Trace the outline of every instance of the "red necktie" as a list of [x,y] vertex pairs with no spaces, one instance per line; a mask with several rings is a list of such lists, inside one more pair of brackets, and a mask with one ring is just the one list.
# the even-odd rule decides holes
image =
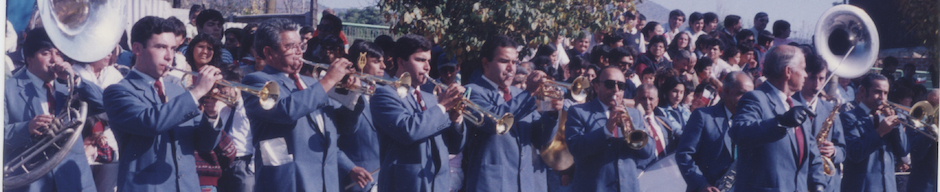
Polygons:
[[163,88],[162,81],[158,80],[156,80],[154,84],[154,86],[157,90],[158,95],[162,102],[165,103],[167,102],[167,99],[165,94],[163,90]]
[[289,73],[289,77],[293,80],[294,80],[295,85],[298,89],[299,90],[304,90],[303,85],[301,83],[297,74],[292,74],[294,73],[290,74]]
[[424,103],[419,90],[417,89],[415,89],[414,94],[415,92],[416,101],[419,105],[420,106],[422,111],[425,111],[426,109],[425,103]]
[[[797,141],[798,147],[798,154],[799,159],[798,160],[799,164],[801,164],[803,159],[804,149],[804,135],[802,131],[801,126],[797,126],[795,129],[795,133]],[[789,98],[786,99],[787,103],[792,109],[793,105],[792,100]]]
[[650,131],[651,135],[654,139],[655,145],[656,143],[657,154],[662,154],[664,150],[664,149],[660,142],[660,138],[658,137],[658,133],[657,129],[653,126],[652,117],[647,117],[646,120],[649,126]]
[[46,83],[44,86],[46,89],[47,105],[49,114],[50,114],[54,115],[56,111],[54,110],[56,109],[55,104],[55,99],[53,87],[52,83]]
[[509,100],[510,102],[511,96],[511,95],[508,88],[506,87],[500,87],[500,88],[503,92],[504,93],[503,96],[504,101],[508,102]]

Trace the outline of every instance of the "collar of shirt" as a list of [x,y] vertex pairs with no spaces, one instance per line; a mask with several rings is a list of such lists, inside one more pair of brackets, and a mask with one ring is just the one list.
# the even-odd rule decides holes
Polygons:
[[[140,71],[136,68],[134,68],[133,67],[132,72],[138,73],[139,77],[140,75],[146,83],[152,86],[156,80],[152,77]],[[162,81],[162,78],[159,79]]]
[[[26,73],[29,78],[31,83],[38,89],[36,90],[45,90],[45,87],[44,87],[46,83],[50,83],[53,81],[46,82],[42,80],[37,76],[32,73],[32,72],[27,70]],[[45,96],[45,94],[40,94],[43,96]]]
[[872,109],[866,106],[864,103],[861,102],[860,101],[858,106],[866,113],[864,114],[870,114]]
[[606,118],[609,118],[610,116],[610,107],[607,106],[603,104],[601,104],[604,111],[604,114]]
[[789,110],[790,108],[786,101],[788,97],[781,91],[778,89],[773,85],[769,83],[767,83],[771,88],[773,94],[777,95],[781,102],[782,103],[784,104],[785,110]]
[[[302,85],[305,90],[308,86],[303,80],[301,76],[301,75],[298,74],[297,76],[300,80],[300,84]],[[280,74],[286,77],[289,77],[287,78],[292,80],[290,81],[293,81],[292,77],[291,79],[288,73],[281,72]]]
[[798,94],[801,100],[805,102],[806,102],[807,107],[809,107],[811,109],[816,109],[816,105],[819,101],[814,102],[816,103],[810,103],[810,100],[806,98],[800,93],[801,94]]
[[504,95],[503,90],[499,89],[499,86],[494,82],[490,80],[485,76],[482,76],[484,77],[480,77],[485,80],[484,81],[488,83],[498,90],[497,92],[498,92],[500,96]]

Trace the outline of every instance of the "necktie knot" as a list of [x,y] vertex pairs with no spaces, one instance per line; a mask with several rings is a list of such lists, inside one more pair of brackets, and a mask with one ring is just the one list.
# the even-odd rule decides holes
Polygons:
[[419,105],[421,107],[422,111],[426,110],[426,107],[419,90],[417,89],[415,89],[414,92],[416,100],[416,101]]
[[302,90],[304,89],[303,85],[300,80],[299,76],[295,73],[292,73],[288,75],[294,82],[297,89]]
[[167,101],[166,94],[164,93],[162,81],[158,80],[157,79],[154,83],[154,87],[155,87],[159,97],[160,97],[161,102],[166,103]]
[[503,93],[503,98],[506,102],[510,101],[511,97],[510,91],[509,91],[508,87],[500,86],[499,88]]

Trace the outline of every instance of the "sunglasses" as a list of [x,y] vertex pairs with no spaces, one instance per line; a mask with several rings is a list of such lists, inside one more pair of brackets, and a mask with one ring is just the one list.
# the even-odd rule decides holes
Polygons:
[[626,82],[621,82],[613,80],[607,80],[603,81],[605,88],[610,89],[618,88],[619,90],[623,90],[625,89],[627,85]]

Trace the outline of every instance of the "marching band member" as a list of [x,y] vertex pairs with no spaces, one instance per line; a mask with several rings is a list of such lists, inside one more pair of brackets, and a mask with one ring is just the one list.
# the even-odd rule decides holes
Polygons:
[[398,191],[413,191],[417,192],[436,191],[447,191],[450,180],[446,170],[449,170],[448,159],[449,151],[460,151],[465,135],[461,122],[462,118],[458,111],[447,111],[460,103],[460,95],[465,90],[462,86],[454,84],[436,97],[428,92],[421,91],[417,88],[429,80],[426,75],[430,69],[429,65],[431,44],[426,38],[411,34],[398,39],[393,56],[399,66],[396,76],[406,72],[412,76],[412,85],[403,96],[391,86],[381,86],[377,88],[370,104],[374,127],[378,132],[382,148],[379,152],[382,156],[378,185],[381,192]]
[[821,166],[810,165],[820,165],[819,152],[810,129],[811,124],[805,120],[812,114],[805,106],[791,100],[790,96],[801,89],[806,76],[804,56],[798,48],[787,45],[780,45],[766,54],[764,72],[768,80],[753,91],[747,93],[739,100],[732,127],[729,131],[730,136],[738,154],[735,180],[732,188],[736,191],[823,191],[827,184],[818,177],[809,177],[808,174],[822,174]]
[[[107,88],[104,93],[105,108],[121,149],[118,179],[118,191],[200,191],[193,154],[195,150],[204,151],[212,150],[217,144],[222,125],[217,116],[211,117],[199,109],[198,99],[209,93],[216,81],[222,78],[219,69],[211,66],[205,67],[199,71],[199,76],[189,91],[178,85],[179,79],[165,77],[167,70],[173,60],[177,43],[174,32],[176,26],[161,18],[149,16],[143,18],[134,24],[131,33],[134,54],[137,59],[133,70],[122,81]],[[216,108],[208,108],[204,110],[213,110]]]
[[636,160],[649,158],[655,151],[655,145],[650,144],[638,149],[631,149],[624,139],[624,135],[632,130],[622,130],[623,125],[619,125],[624,115],[628,115],[631,120],[632,126],[626,126],[638,130],[646,130],[646,126],[641,117],[640,112],[632,108],[627,108],[623,105],[618,103],[622,102],[623,89],[627,84],[622,72],[615,67],[605,67],[597,78],[592,82],[592,86],[597,93],[598,98],[588,103],[573,106],[569,110],[565,126],[566,141],[570,151],[574,158],[576,167],[571,188],[584,191],[639,191],[638,171]]
[[[467,191],[547,191],[545,168],[536,151],[549,143],[556,132],[556,124],[558,113],[562,106],[561,100],[554,100],[551,111],[541,113],[537,111],[537,98],[530,93],[511,85],[515,73],[518,54],[516,42],[506,36],[497,36],[487,40],[482,47],[481,57],[483,76],[466,86],[471,91],[470,100],[492,114],[500,115],[510,113],[514,115],[515,121],[512,127],[506,127],[509,132],[500,132],[494,119],[484,117],[482,125],[468,124],[467,167]],[[539,86],[530,82],[531,86]]]
[[[937,173],[938,159],[938,142],[914,131],[908,131],[908,137],[911,139],[910,144],[911,164],[912,168],[909,182],[907,186],[907,191],[936,191],[938,178]],[[934,89],[928,92],[926,101],[930,103],[935,113],[939,108],[937,108],[940,101],[940,89]],[[930,117],[928,112],[926,116]],[[937,118],[935,116],[930,118]]]
[[753,80],[747,73],[739,72],[730,72],[723,82],[724,86],[720,93],[722,98],[719,105],[704,107],[694,111],[690,117],[687,125],[683,128],[684,132],[679,141],[676,158],[680,171],[688,186],[687,191],[692,192],[719,192],[717,181],[728,171],[734,160],[734,146],[728,133],[732,123],[732,117],[736,112],[739,99],[746,93],[754,89]]
[[[255,161],[259,163],[257,167],[255,191],[339,191],[339,170],[350,170],[349,176],[360,182],[371,181],[370,173],[357,166],[337,148],[337,129],[333,121],[335,107],[339,106],[326,95],[345,75],[353,72],[349,67],[352,63],[345,59],[339,59],[333,62],[324,77],[318,80],[311,77],[298,75],[302,63],[300,57],[306,47],[299,36],[299,25],[283,18],[277,18],[264,21],[256,31],[255,48],[267,65],[263,70],[246,75],[243,81],[246,85],[261,87],[268,81],[278,83],[280,93],[275,105],[271,110],[262,109],[259,96],[244,93],[247,114],[252,124],[256,144]],[[355,84],[359,81],[351,77],[347,84]]]
[[844,162],[844,172],[842,190],[847,191],[897,191],[894,169],[896,159],[907,155],[909,149],[907,135],[903,134],[906,129],[899,125],[897,115],[890,113],[885,114],[878,112],[884,110],[894,110],[885,107],[889,88],[888,79],[882,75],[874,73],[863,75],[857,95],[856,107],[839,114],[845,130],[846,150],[847,161]]
[[[792,96],[796,102],[799,102],[811,109],[815,109],[814,112],[817,116],[808,119],[812,126],[806,128],[812,130],[813,135],[809,136],[815,139],[823,127],[824,122],[828,119],[833,110],[838,103],[832,103],[821,98],[817,98],[815,103],[810,102],[816,92],[825,88],[824,82],[829,72],[825,60],[811,53],[803,52],[807,54],[806,65],[807,78],[801,90]],[[827,138],[817,146],[821,155],[829,158],[835,166],[831,168],[834,175],[830,176],[823,174],[821,180],[828,182],[826,190],[835,192],[840,191],[841,179],[842,181],[840,164],[845,161],[845,140],[843,134],[842,124],[839,118],[835,117],[829,130]],[[809,177],[816,177],[821,175],[814,173]]]
[[[363,93],[352,108],[344,107],[337,109],[336,123],[338,128],[339,137],[337,141],[338,146],[355,165],[363,168],[368,171],[378,170],[380,166],[380,146],[378,134],[373,124],[374,119],[369,106],[371,102],[372,97]],[[383,59],[385,54],[379,45],[369,42],[354,44],[350,47],[349,61],[358,61],[361,53],[366,53],[365,57],[367,61],[366,65],[360,70],[364,74],[379,77],[384,77],[385,66]],[[348,191],[369,191],[374,186],[375,182],[369,182],[369,184],[362,187],[355,185]],[[341,177],[340,182],[342,188],[354,182],[349,177]],[[341,170],[340,173],[344,173],[349,170]],[[375,180],[377,180],[377,175],[372,175]]]
[[[21,70],[5,82],[5,96],[4,163],[25,152],[28,147],[35,145],[43,139],[42,135],[46,134],[45,130],[59,112],[68,109],[68,85],[62,82],[76,81],[75,91],[79,93],[80,99],[88,103],[89,115],[100,113],[102,109],[102,90],[93,83],[77,76],[69,63],[63,61],[63,55],[53,43],[43,28],[38,28],[29,31],[24,43],[23,53],[27,64],[25,70]],[[96,191],[95,181],[83,148],[83,141],[78,139],[66,157],[50,172],[38,180],[33,182],[27,186],[15,189],[3,189],[11,191]],[[74,79],[69,79],[70,75],[74,75]]]

